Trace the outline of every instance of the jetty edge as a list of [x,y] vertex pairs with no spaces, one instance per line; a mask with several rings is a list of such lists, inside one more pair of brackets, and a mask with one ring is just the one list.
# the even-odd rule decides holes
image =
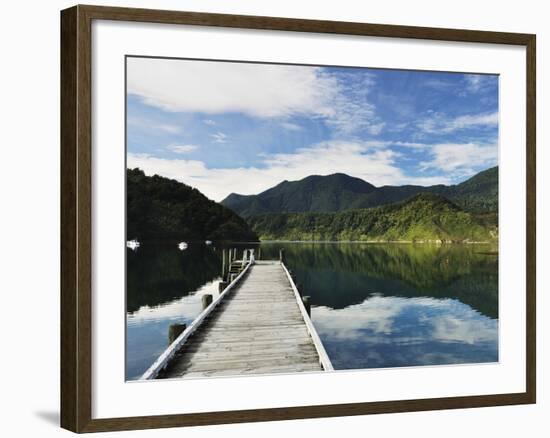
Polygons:
[[[285,265],[284,253],[281,249],[279,260],[255,260],[254,250],[244,250],[242,260],[233,260],[236,256],[236,250],[229,250],[228,264],[224,261],[224,276],[221,283],[224,289],[168,347],[138,380],[149,380],[161,378],[175,378],[240,375],[245,374],[268,374],[285,372],[318,371],[334,371],[333,366],[308,313],[308,297],[302,297],[289,270]],[[224,283],[225,278],[231,281]]]

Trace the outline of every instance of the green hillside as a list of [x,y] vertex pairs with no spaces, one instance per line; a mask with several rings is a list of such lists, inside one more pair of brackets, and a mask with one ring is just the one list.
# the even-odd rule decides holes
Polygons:
[[321,212],[338,212],[346,210],[376,207],[402,201],[420,193],[432,193],[444,196],[451,200],[464,209],[471,212],[496,214],[498,210],[498,166],[484,171],[459,184],[450,186],[439,185],[431,186],[383,186],[378,188],[361,179],[342,174],[336,174],[325,176],[310,176],[298,181],[285,181],[272,188],[257,195],[245,195],[231,194],[221,203],[245,218],[268,213]]
[[403,202],[369,209],[361,209],[332,213],[290,213],[258,215],[247,220],[261,240],[315,240],[338,241],[428,241],[457,242],[478,241],[491,241],[497,238],[497,229],[481,220],[475,215],[465,211],[457,205],[445,198],[435,194],[423,193]]
[[256,235],[245,221],[231,210],[207,198],[197,190],[179,182],[156,175],[151,177],[147,176],[139,169],[127,169],[127,239],[157,239],[161,240],[172,239],[189,241],[194,240],[227,240],[254,241],[258,240]]
[[338,173],[326,176],[312,175],[298,181],[284,181],[272,188],[265,191],[258,195],[247,196],[231,194],[220,203],[236,211],[241,217],[248,217],[264,213],[297,212],[311,211],[316,212],[328,212],[339,211],[352,208],[361,208],[365,206],[363,200],[377,188],[361,179]]

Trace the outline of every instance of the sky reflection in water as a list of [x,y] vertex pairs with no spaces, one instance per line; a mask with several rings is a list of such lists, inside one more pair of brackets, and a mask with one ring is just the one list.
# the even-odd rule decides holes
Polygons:
[[314,324],[335,368],[340,369],[391,367],[423,365],[493,362],[498,360],[498,321],[486,317],[455,299],[412,298],[373,296],[362,303],[350,306],[343,309],[331,309],[325,306],[315,307],[312,312]]
[[[292,270],[303,294],[311,296],[312,319],[335,369],[350,369],[491,362],[498,362],[498,257],[487,253],[493,248],[476,245],[379,245],[344,243],[261,243],[261,250],[263,259],[277,259],[280,247],[285,249],[286,265]],[[181,253],[175,245],[150,245],[127,253],[127,379],[138,378],[168,345],[168,327],[174,323],[189,323],[202,311],[201,296],[207,292],[216,296],[223,257],[219,248],[196,244]]]

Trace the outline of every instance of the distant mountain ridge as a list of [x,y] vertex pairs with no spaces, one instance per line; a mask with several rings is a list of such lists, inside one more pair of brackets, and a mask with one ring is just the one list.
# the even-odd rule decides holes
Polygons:
[[334,241],[398,241],[421,242],[453,242],[457,243],[472,242],[493,242],[498,236],[498,230],[496,225],[488,223],[477,215],[466,211],[451,201],[440,195],[431,193],[420,193],[405,201],[373,208],[324,213],[314,212],[267,214],[250,217],[247,221],[262,240]]
[[496,213],[498,209],[498,167],[493,167],[477,174],[462,183],[455,185],[416,186],[412,185],[377,187],[361,179],[340,173],[325,176],[313,175],[298,181],[285,181],[257,195],[247,195],[231,194],[220,203],[231,209],[244,218],[271,213],[330,212],[338,212],[355,209],[371,208],[402,201],[421,193],[432,193],[446,197],[465,210],[476,213]]

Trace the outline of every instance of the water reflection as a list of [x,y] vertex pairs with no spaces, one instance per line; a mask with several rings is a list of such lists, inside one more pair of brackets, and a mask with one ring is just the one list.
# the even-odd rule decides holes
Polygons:
[[[491,362],[498,360],[498,256],[487,254],[495,248],[478,245],[421,245],[330,243],[263,243],[256,247],[256,254],[265,259],[277,259],[281,248],[285,249],[287,266],[293,271],[303,292],[311,297],[313,322],[336,369],[406,366],[436,364]],[[185,251],[180,251],[176,244],[165,245],[143,244],[137,252],[127,250],[127,378],[139,377],[166,347],[168,328],[171,323],[189,323],[201,312],[201,295],[205,293],[217,294],[217,285],[222,265],[221,246],[190,243]],[[251,244],[235,245],[230,247],[250,248]]]
[[453,299],[413,298],[374,296],[361,303],[337,310],[321,306],[312,309],[312,316],[315,326],[336,369],[347,369],[466,363],[493,362],[498,360],[498,324],[496,320],[485,317],[465,304]]
[[202,294],[212,294],[214,299],[218,296],[218,277],[213,281],[209,282],[192,294],[155,307],[143,306],[138,311],[127,314],[126,363],[126,371],[127,379],[137,379],[168,346],[168,329],[171,324],[180,323],[190,324],[202,311]]

